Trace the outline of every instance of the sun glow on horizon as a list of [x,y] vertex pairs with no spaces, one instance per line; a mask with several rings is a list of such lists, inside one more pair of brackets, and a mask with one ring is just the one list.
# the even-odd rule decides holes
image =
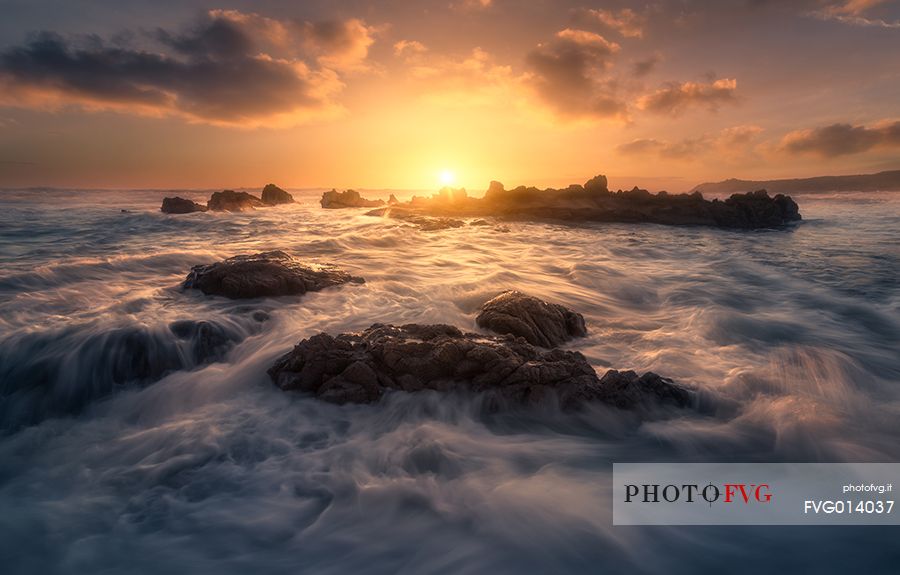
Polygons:
[[444,169],[439,174],[439,179],[442,186],[449,186],[455,183],[456,179],[455,174],[452,170]]

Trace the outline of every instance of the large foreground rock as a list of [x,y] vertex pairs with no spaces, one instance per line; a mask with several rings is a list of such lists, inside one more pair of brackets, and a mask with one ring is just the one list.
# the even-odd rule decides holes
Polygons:
[[476,319],[477,325],[500,334],[508,334],[523,338],[531,344],[548,348],[558,346],[575,337],[584,337],[587,333],[583,316],[561,305],[549,303],[517,291],[505,291],[485,303]]
[[213,193],[207,203],[208,209],[214,211],[226,211],[235,212],[251,210],[260,207],[264,205],[261,199],[246,192],[238,192],[231,190],[226,190]]
[[690,393],[669,380],[650,373],[639,377],[632,372],[609,371],[601,380],[581,353],[558,349],[543,350],[511,337],[498,337],[467,333],[448,325],[409,325],[399,326],[376,324],[360,333],[344,333],[335,337],[322,333],[300,342],[294,349],[278,359],[267,373],[282,390],[298,390],[335,403],[365,403],[377,401],[387,390],[414,392],[423,390],[484,392],[501,403],[537,404],[556,401],[564,408],[573,408],[591,401],[599,401],[625,408],[661,401],[684,407],[690,403]]
[[263,189],[261,195],[261,201],[265,204],[271,206],[294,203],[295,201],[292,195],[274,184],[267,184]]
[[323,264],[303,263],[283,251],[271,251],[250,255],[239,255],[214,264],[194,266],[183,284],[183,288],[198,289],[208,295],[218,295],[235,299],[297,295],[349,282],[362,283],[363,279],[352,275],[331,265]]
[[191,200],[178,197],[164,197],[160,210],[161,212],[171,214],[181,214],[197,212],[203,212],[207,211],[207,207]]
[[705,225],[727,228],[750,229],[779,227],[801,219],[798,206],[789,196],[779,195],[771,197],[763,190],[746,194],[735,194],[726,200],[707,200],[699,193],[673,195],[665,192],[654,194],[639,188],[613,192],[607,189],[607,179],[603,176],[596,176],[583,185],[572,185],[563,189],[543,189],[521,186],[507,191],[500,182],[493,181],[482,198],[469,197],[461,190],[444,190],[429,197],[413,197],[410,201],[396,204],[391,211],[370,214],[394,217],[403,209],[409,218],[414,215],[436,217],[483,217],[490,216],[521,220],[551,220],[567,222],[652,223],[671,225]]
[[330,209],[383,206],[385,203],[382,199],[374,200],[370,200],[363,198],[356,190],[348,190],[341,192],[334,189],[324,193],[320,201],[322,208]]

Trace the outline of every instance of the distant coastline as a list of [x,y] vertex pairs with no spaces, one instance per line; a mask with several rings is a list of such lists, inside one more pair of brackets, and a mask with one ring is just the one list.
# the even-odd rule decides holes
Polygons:
[[690,192],[698,191],[711,194],[727,194],[765,189],[772,193],[807,193],[845,191],[900,191],[900,169],[872,174],[839,176],[824,176],[805,178],[766,180],[753,180],[729,179],[723,181],[702,183],[692,188]]

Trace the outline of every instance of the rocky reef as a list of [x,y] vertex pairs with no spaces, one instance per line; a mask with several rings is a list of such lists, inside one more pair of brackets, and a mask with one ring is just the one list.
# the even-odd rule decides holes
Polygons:
[[295,201],[292,195],[279,187],[270,183],[263,188],[261,195],[261,200],[263,204],[270,206],[295,203]]
[[197,212],[205,212],[208,208],[203,205],[190,200],[179,197],[167,197],[163,199],[160,211],[164,213],[173,214],[181,214]]
[[664,403],[684,408],[691,403],[691,392],[669,380],[649,372],[639,377],[635,372],[610,370],[600,379],[582,353],[559,349],[543,350],[512,336],[488,336],[463,332],[454,326],[412,324],[400,326],[375,324],[360,333],[343,333],[337,336],[322,333],[301,341],[270,368],[267,373],[280,389],[307,392],[322,400],[337,403],[368,403],[377,401],[389,390],[412,392],[427,390],[447,391],[462,390],[486,394],[496,405],[515,404],[535,405],[555,402],[566,410],[597,401],[627,409]]
[[[339,193],[335,188],[330,191],[324,192],[320,201],[321,208],[332,209],[366,207],[374,207],[386,205],[384,201],[380,199],[376,200],[369,200],[362,197],[357,191],[350,189]],[[395,203],[397,198],[394,198]]]
[[500,182],[492,181],[482,199],[469,197],[464,190],[444,189],[429,198],[418,197],[369,214],[407,219],[417,216],[442,217],[483,217],[490,216],[521,220],[553,220],[571,222],[650,223],[670,225],[702,225],[738,229],[775,228],[801,219],[798,206],[790,197],[781,194],[771,197],[764,190],[743,194],[735,194],[723,201],[717,199],[707,200],[699,193],[683,194],[653,193],[639,188],[613,192],[608,189],[606,177],[601,175],[591,179],[583,185],[573,185],[563,189],[543,189],[521,186],[507,191]]
[[318,291],[327,287],[348,283],[361,283],[365,281],[329,264],[304,263],[282,251],[271,251],[250,255],[239,255],[211,264],[194,266],[182,284],[184,289],[197,289],[208,295],[218,295],[233,299],[298,295],[311,291]]
[[548,303],[517,291],[506,291],[487,301],[482,307],[476,319],[477,326],[502,334],[507,334],[523,338],[531,344],[547,348],[558,346],[575,337],[584,337],[587,333],[583,316],[559,304]]
[[292,195],[274,184],[267,184],[263,189],[260,198],[244,191],[225,190],[212,193],[205,206],[201,204],[179,197],[167,197],[163,199],[161,211],[170,214],[180,214],[196,212],[217,211],[237,212],[248,211],[261,207],[272,206],[294,203],[294,199]]

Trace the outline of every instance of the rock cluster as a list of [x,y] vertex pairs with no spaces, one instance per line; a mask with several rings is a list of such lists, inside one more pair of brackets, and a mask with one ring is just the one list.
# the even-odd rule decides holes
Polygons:
[[234,299],[296,295],[350,282],[363,284],[363,280],[333,266],[325,264],[303,263],[283,251],[272,251],[250,255],[241,255],[211,264],[194,266],[183,283],[185,289],[197,289],[208,295],[218,295]]
[[161,211],[170,214],[181,214],[202,211],[221,211],[236,212],[247,211],[266,206],[273,206],[294,203],[294,199],[291,194],[273,184],[267,184],[262,191],[261,198],[246,192],[240,192],[232,190],[225,190],[213,193],[205,206],[195,202],[178,197],[167,197],[163,199]]
[[517,291],[506,291],[486,302],[482,307],[476,321],[478,326],[502,334],[508,334],[523,338],[531,344],[547,348],[558,346],[575,337],[584,337],[587,333],[583,316],[559,304],[548,303]]
[[399,326],[376,324],[360,333],[345,333],[334,337],[324,333],[303,340],[275,362],[268,372],[274,383],[283,390],[296,390],[309,393],[320,399],[336,403],[367,403],[377,401],[388,390],[412,392],[426,390],[483,392],[499,403],[540,404],[556,401],[562,408],[574,408],[594,400],[625,408],[661,402],[683,407],[691,404],[690,392],[667,379],[649,372],[640,377],[633,372],[609,371],[600,379],[582,354],[558,349],[542,350],[521,339],[465,333],[449,325],[407,325]]

